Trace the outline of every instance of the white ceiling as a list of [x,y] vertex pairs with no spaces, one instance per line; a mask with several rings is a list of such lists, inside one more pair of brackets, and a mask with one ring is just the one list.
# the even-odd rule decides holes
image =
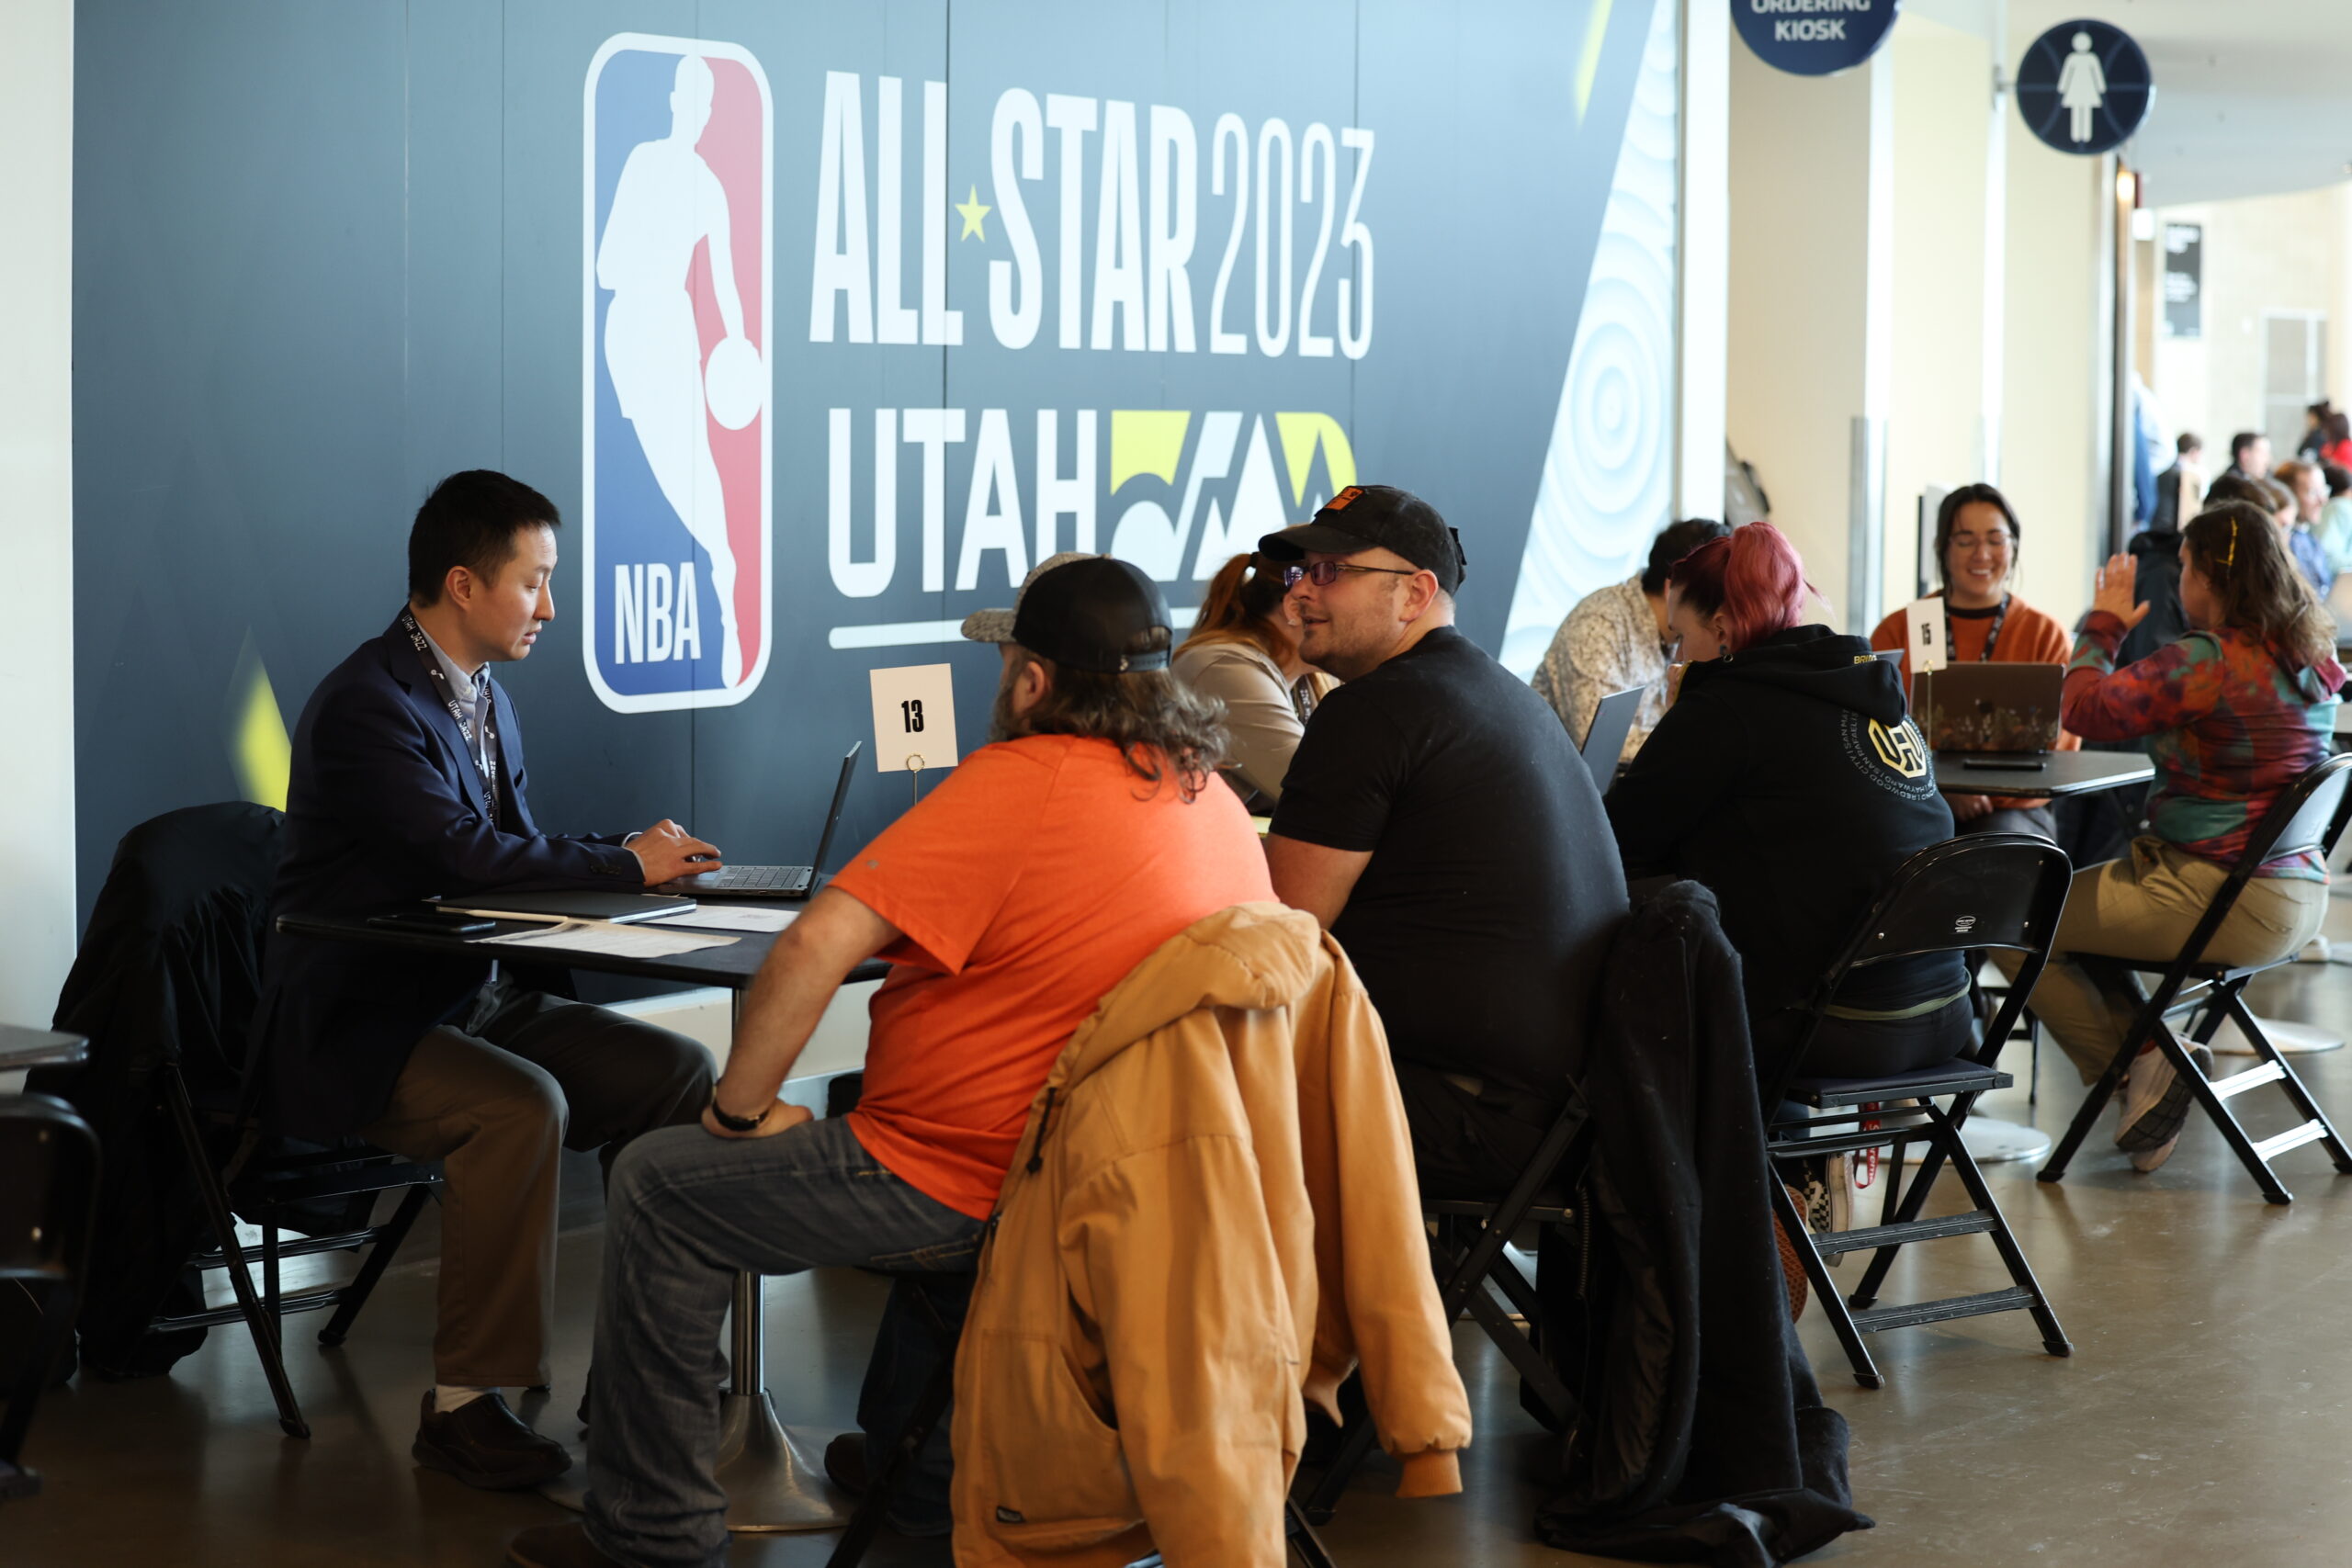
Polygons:
[[2155,104],[2124,155],[2146,175],[2151,205],[2208,201],[2315,188],[2352,177],[2352,0],[2008,0],[2009,33],[2017,46],[2003,69],[2012,73],[2025,44],[2045,28],[2083,17],[2108,21],[2135,37],[2149,57],[2156,88]]

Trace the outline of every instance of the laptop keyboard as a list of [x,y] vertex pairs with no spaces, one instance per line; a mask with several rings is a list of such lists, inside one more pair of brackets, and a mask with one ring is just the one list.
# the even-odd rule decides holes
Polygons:
[[714,873],[704,874],[695,880],[703,886],[733,891],[765,891],[792,892],[806,888],[812,879],[811,868],[804,866],[729,866]]

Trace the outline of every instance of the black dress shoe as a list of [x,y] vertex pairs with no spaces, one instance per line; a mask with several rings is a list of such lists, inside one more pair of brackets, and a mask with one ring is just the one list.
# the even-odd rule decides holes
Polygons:
[[578,1520],[525,1529],[510,1541],[507,1562],[520,1568],[628,1568],[601,1551],[586,1536],[583,1526]]
[[869,1483],[865,1450],[865,1438],[862,1429],[842,1432],[829,1442],[823,1453],[822,1463],[828,1477],[845,1491],[854,1495],[863,1495]]
[[497,1392],[488,1393],[447,1414],[436,1413],[430,1390],[424,1396],[419,1428],[411,1451],[417,1463],[452,1474],[466,1484],[488,1491],[532,1488],[562,1473],[571,1467],[571,1458],[561,1445],[536,1432],[515,1416]]

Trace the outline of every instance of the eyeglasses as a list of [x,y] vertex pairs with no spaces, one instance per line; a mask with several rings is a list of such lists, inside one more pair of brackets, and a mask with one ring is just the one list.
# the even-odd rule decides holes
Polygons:
[[1303,580],[1311,580],[1317,586],[1327,588],[1335,584],[1341,573],[1360,573],[1412,576],[1418,574],[1419,569],[1385,569],[1350,565],[1331,560],[1308,564],[1292,564],[1282,568],[1281,580],[1286,588],[1294,587]]

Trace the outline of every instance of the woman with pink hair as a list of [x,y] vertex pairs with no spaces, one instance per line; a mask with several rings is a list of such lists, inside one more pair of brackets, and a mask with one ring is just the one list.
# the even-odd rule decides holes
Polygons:
[[[1770,1084],[1793,1047],[1815,988],[1896,866],[1918,850],[1953,836],[1953,818],[1935,787],[1932,753],[1906,711],[1898,673],[1860,638],[1801,622],[1809,586],[1794,547],[1769,523],[1753,523],[1690,553],[1668,574],[1668,626],[1685,662],[1674,703],[1605,802],[1629,878],[1687,876],[1716,894],[1725,934],[1740,953],[1759,1081]],[[1842,1076],[1899,1071],[1948,1060],[1971,1043],[1967,975],[1956,955],[1878,964],[1857,973],[1838,993],[1804,1061],[1807,1075]]]

